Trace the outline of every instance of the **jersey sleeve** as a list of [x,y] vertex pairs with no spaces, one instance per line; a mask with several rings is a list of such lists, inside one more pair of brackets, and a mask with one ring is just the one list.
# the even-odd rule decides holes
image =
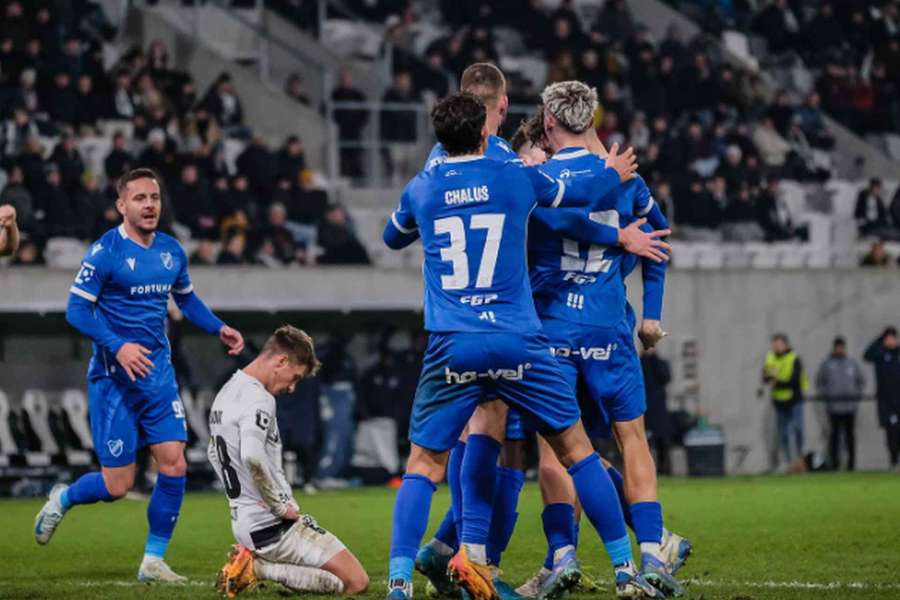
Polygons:
[[540,207],[533,211],[531,218],[555,233],[577,241],[608,246],[616,246],[618,242],[618,228],[592,220],[583,211],[574,209],[560,209],[556,210]]
[[657,203],[655,201],[649,188],[644,180],[638,176],[638,189],[635,198],[634,213],[637,217],[646,218],[653,229],[666,229],[670,227],[667,219]]
[[109,249],[104,247],[99,240],[89,248],[70,288],[70,293],[80,297],[92,303],[96,303],[101,293],[105,283],[109,275],[111,258]]
[[[662,314],[665,281],[667,262],[658,263],[648,258],[641,258],[643,291],[642,306],[643,320],[661,320]],[[646,224],[640,228],[648,233],[654,229]]]
[[176,280],[172,288],[173,294],[184,295],[191,293],[193,290],[193,286],[188,273],[188,258],[183,248],[182,248],[180,244],[177,245],[180,265]]
[[436,143],[429,154],[426,160],[423,168],[426,170],[432,168],[438,164],[442,163],[446,157],[447,154],[441,143]]
[[411,209],[410,190],[409,184],[402,193],[400,202],[397,209],[393,212],[385,227],[383,237],[386,245],[393,249],[400,249],[407,246],[415,241],[419,236],[418,227]]
[[534,192],[535,200],[538,206],[552,208],[558,207],[562,204],[566,190],[566,185],[559,179],[552,177],[537,167],[531,166],[525,166],[520,163],[510,161],[510,165],[514,168],[520,169],[526,177]]

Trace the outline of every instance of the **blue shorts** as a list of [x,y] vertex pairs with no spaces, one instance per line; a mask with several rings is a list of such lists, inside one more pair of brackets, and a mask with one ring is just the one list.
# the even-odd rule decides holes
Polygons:
[[477,405],[486,398],[498,398],[519,411],[526,426],[544,434],[558,433],[576,423],[580,415],[576,400],[551,353],[547,337],[541,331],[529,334],[511,333],[431,333],[414,401],[410,425],[410,440],[419,446],[436,451],[446,451],[453,447]]
[[505,438],[508,441],[523,441],[526,437],[525,427],[521,413],[517,410],[510,408],[508,412],[506,427]]
[[558,319],[543,319],[544,330],[549,339],[552,350],[571,389],[576,391],[586,431],[591,438],[610,437],[612,422],[630,421],[643,415],[646,410],[646,396],[640,359],[633,340],[633,327],[627,316],[617,327],[593,327]]
[[183,404],[179,398],[178,389],[171,361],[167,353],[159,353],[149,356],[154,365],[151,374],[135,383],[122,381],[120,376],[105,376],[89,380],[88,385],[89,414],[93,441],[100,464],[105,467],[120,467],[135,463],[137,450],[145,446],[168,441],[187,441],[187,428]]

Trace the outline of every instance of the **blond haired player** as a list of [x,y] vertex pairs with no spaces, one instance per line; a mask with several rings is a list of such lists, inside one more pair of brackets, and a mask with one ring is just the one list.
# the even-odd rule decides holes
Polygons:
[[233,532],[237,540],[228,562],[219,573],[217,584],[219,591],[231,597],[262,580],[276,581],[296,592],[356,594],[367,590],[369,579],[361,564],[337,537],[319,526],[312,516],[301,514],[282,469],[282,444],[276,417],[275,396],[293,391],[298,381],[317,372],[320,366],[312,339],[303,330],[288,325],[278,328],[266,342],[257,358],[243,369],[237,371],[219,392],[211,408],[208,457],[225,488],[229,503]]

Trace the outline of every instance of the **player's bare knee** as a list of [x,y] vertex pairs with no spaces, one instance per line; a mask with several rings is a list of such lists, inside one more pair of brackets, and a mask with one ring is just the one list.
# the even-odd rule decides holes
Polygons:
[[118,499],[123,497],[133,488],[134,482],[134,474],[118,473],[111,474],[107,472],[103,473],[104,483],[108,492],[113,498]]
[[349,577],[344,580],[344,593],[350,595],[361,594],[367,591],[370,581],[367,573],[363,570],[359,568],[358,572],[354,573]]
[[448,451],[442,452],[437,452],[429,450],[415,444],[413,444],[407,465],[406,472],[409,475],[414,474],[426,477],[436,484],[442,481],[445,473],[448,455]]
[[167,476],[176,477],[186,476],[187,472],[187,464],[183,455],[179,455],[166,463],[159,463],[159,471]]
[[505,432],[506,418],[508,410],[506,404],[498,400],[481,403],[474,412],[469,422],[469,434],[475,434],[486,435],[498,441],[502,442],[505,436]]

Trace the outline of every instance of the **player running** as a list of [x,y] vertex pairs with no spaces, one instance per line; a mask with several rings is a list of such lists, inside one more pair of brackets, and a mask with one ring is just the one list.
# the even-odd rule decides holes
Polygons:
[[211,408],[209,421],[210,435],[208,458],[224,486],[231,513],[232,531],[238,542],[217,580],[218,590],[231,598],[261,580],[276,581],[297,592],[358,594],[367,590],[369,579],[361,564],[338,538],[318,525],[312,516],[300,514],[282,468],[282,445],[276,415],[275,396],[292,392],[297,382],[316,373],[320,367],[311,337],[299,329],[287,325],[279,328],[265,343],[258,357],[246,367],[237,371],[218,393]]
[[[557,215],[548,211],[535,210],[529,235],[532,287],[537,310],[554,353],[572,390],[578,390],[585,427],[593,438],[605,434],[611,421],[625,460],[624,495],[628,502],[623,508],[641,546],[642,575],[667,595],[680,595],[684,590],[671,574],[679,564],[669,568],[662,547],[663,538],[662,509],[656,498],[655,470],[642,424],[646,404],[639,358],[633,342],[634,316],[628,310],[624,278],[631,266],[628,255],[615,248],[596,246],[585,247],[558,234],[551,224]],[[568,183],[590,175],[604,164],[587,148],[591,121],[597,104],[596,92],[581,82],[570,81],[549,85],[542,94],[544,135],[553,153],[544,170]],[[546,575],[549,584],[557,573],[578,568],[574,550],[574,491],[562,466],[545,447],[540,470],[545,501],[545,525],[549,544],[548,555],[561,547],[569,548]],[[668,224],[643,181],[638,176],[611,193],[615,203],[606,210],[579,209],[593,220],[618,226],[646,216],[653,227],[664,228]],[[665,264],[645,266],[643,338],[654,344],[662,335],[660,324]],[[626,535],[624,527],[615,534]]]
[[[458,596],[458,591],[447,576],[447,563],[458,548],[463,509],[463,490],[472,486],[470,478],[478,471],[465,465],[478,464],[490,459],[496,447],[495,440],[486,433],[487,423],[502,423],[507,417],[507,406],[496,402],[482,405],[464,433],[452,449],[448,463],[447,479],[451,489],[451,506],[431,540],[420,549],[416,557],[416,569],[423,573],[437,592],[449,596]],[[516,593],[497,576],[502,554],[506,549],[515,527],[519,494],[524,482],[522,445],[525,435],[519,415],[515,410],[509,412],[506,430],[499,439],[503,441],[499,464],[496,468],[496,486],[487,549],[489,561],[494,570],[496,589],[502,598],[515,599]],[[499,68],[489,63],[475,63],[464,70],[460,83],[461,90],[478,96],[486,106],[486,127],[489,135],[484,155],[488,158],[499,160],[516,160],[517,156],[497,133],[506,116],[508,101],[505,78]],[[653,235],[643,232],[636,226],[621,229],[569,214],[565,224],[571,236],[581,241],[623,246],[628,251],[655,260],[665,260],[664,245]],[[426,161],[425,169],[438,165],[446,159],[447,153],[442,144],[437,143]]]
[[151,169],[133,169],[118,180],[116,207],[124,221],[90,246],[70,291],[66,315],[67,321],[93,341],[93,353],[88,370],[88,395],[92,437],[102,472],[87,473],[70,485],[56,484],[35,520],[35,540],[47,545],[66,513],[72,506],[119,500],[132,488],[135,476],[136,450],[147,445],[160,468],[147,511],[149,530],[138,577],[141,581],[179,583],[187,579],[173,572],[163,559],[178,518],[184,494],[187,468],[183,453],[187,435],[184,408],[179,396],[166,333],[167,304],[170,293],[185,316],[208,333],[218,336],[233,356],[245,346],[241,334],[218,319],[194,292],[187,270],[189,260],[177,240],[157,230],[161,208],[160,180]]
[[[483,157],[487,136],[484,104],[473,95],[463,93],[443,99],[431,112],[436,135],[450,156],[443,162],[421,173],[406,186],[401,201],[385,229],[385,243],[396,250],[412,243],[421,235],[425,254],[425,325],[431,334],[414,403],[410,431],[412,450],[394,508],[388,598],[394,600],[411,599],[414,558],[426,526],[432,496],[445,471],[449,452],[479,403],[494,397],[519,409],[527,421],[546,438],[568,470],[589,520],[600,531],[623,519],[615,489],[583,430],[577,405],[552,355],[534,309],[525,260],[527,219],[535,206],[588,205],[631,176],[636,166],[630,161],[623,169],[614,147],[607,164],[620,166],[620,172],[611,167],[568,186],[518,162],[499,162]],[[465,498],[460,551],[449,562],[450,576],[476,600],[494,600],[496,596],[485,548],[490,521],[495,479],[495,458],[472,466],[476,483]],[[614,566],[618,582],[634,596],[660,594],[638,574],[630,560]],[[503,424],[487,423],[500,429],[489,432],[496,441],[503,433]],[[630,556],[630,540],[622,540]]]

